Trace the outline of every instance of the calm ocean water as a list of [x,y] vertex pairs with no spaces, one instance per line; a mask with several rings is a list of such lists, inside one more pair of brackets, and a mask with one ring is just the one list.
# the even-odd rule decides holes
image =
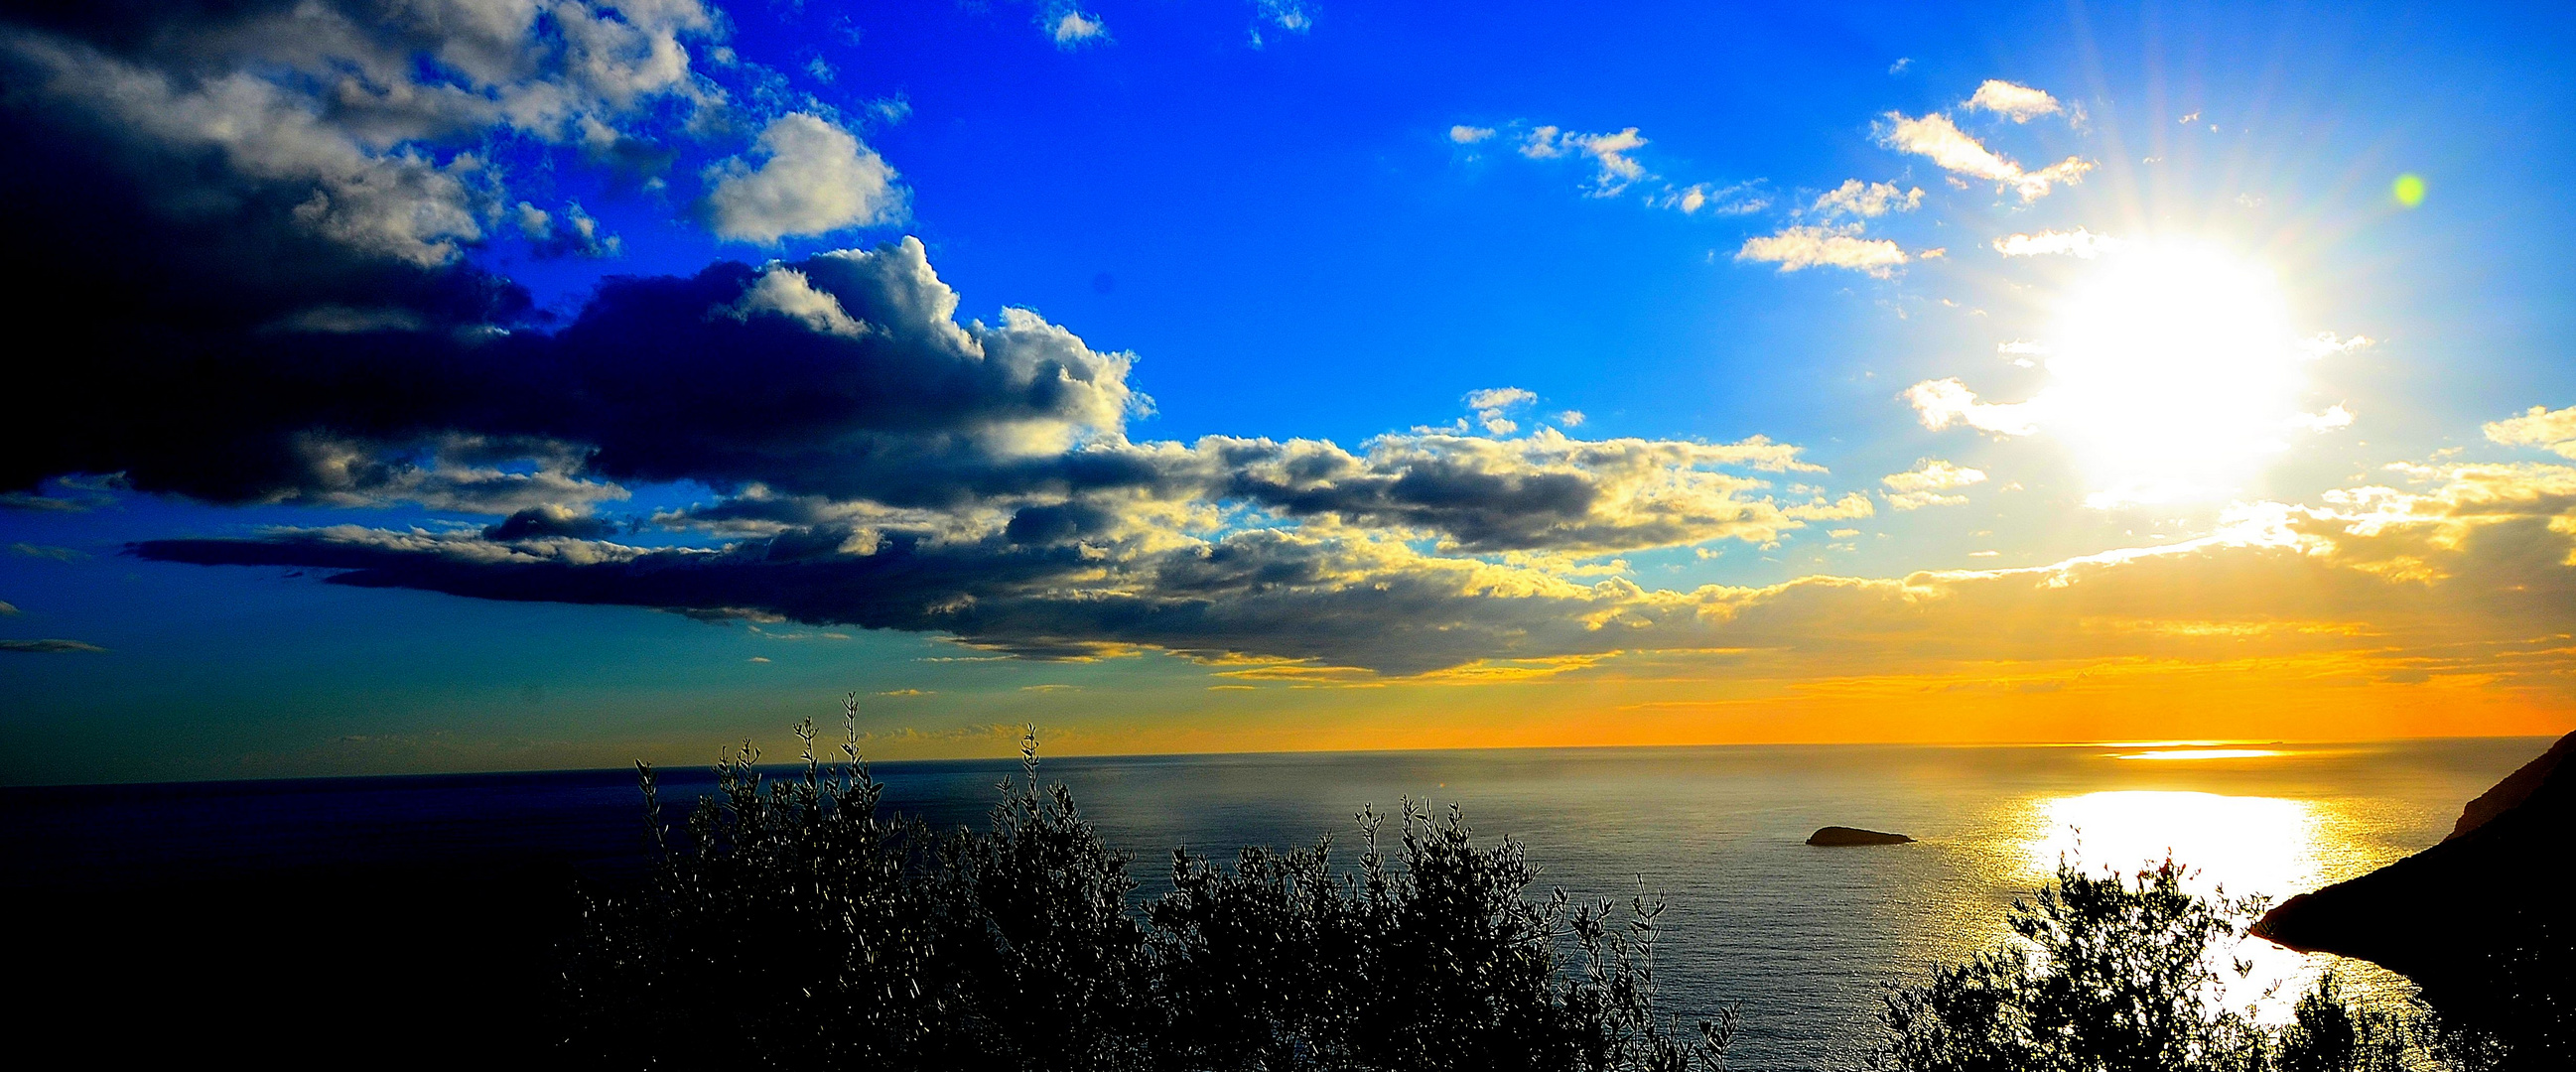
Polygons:
[[[1545,884],[1600,898],[1652,891],[1670,902],[1662,964],[1665,1008],[1685,1016],[1740,1001],[1746,1020],[1732,1063],[1748,1070],[1838,1067],[1867,1045],[1882,987],[1998,941],[2005,904],[2038,884],[2062,852],[2094,865],[2134,866],[2170,851],[2230,893],[2282,896],[2360,873],[2438,841],[2470,798],[2546,747],[2541,739],[2470,739],[2324,746],[2262,746],[2216,751],[2151,745],[2060,747],[1773,746],[1048,759],[1043,776],[1065,782],[1110,843],[1134,851],[1145,896],[1165,888],[1170,848],[1222,856],[1245,844],[1302,845],[1330,833],[1345,856],[1356,843],[1353,815],[1364,804],[1392,811],[1400,797],[1461,806],[1481,839],[1507,835],[1525,842]],[[561,860],[606,877],[632,871],[643,848],[631,772],[580,772],[0,790],[0,886],[74,888],[266,873],[317,864],[438,863],[466,870],[503,861]],[[889,806],[946,825],[978,821],[1013,762],[879,763]],[[1827,823],[1905,832],[1919,844],[1873,848],[1812,849],[1802,839]],[[2261,978],[2294,986],[2325,961],[2272,951],[2261,958]],[[666,801],[690,800],[710,783],[703,771],[665,771]],[[2350,963],[2343,969],[2384,999],[2403,994],[2402,980]]]

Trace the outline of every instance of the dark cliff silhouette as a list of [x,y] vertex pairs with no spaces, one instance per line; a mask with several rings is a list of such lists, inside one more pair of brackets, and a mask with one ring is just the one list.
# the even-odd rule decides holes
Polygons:
[[2526,1059],[2569,1056],[2576,1001],[2576,886],[2576,762],[2576,733],[2572,733],[2467,805],[2452,833],[2443,842],[2368,874],[2288,899],[2259,921],[2251,932],[2291,949],[2333,953],[2372,961],[2411,977],[2447,1019],[2500,1036]]

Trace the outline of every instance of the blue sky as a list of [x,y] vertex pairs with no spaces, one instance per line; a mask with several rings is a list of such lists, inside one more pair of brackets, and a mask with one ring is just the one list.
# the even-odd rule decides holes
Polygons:
[[[2550,6],[1892,5],[1789,12],[1704,5],[1013,4],[670,3],[578,9],[686,56],[636,51],[622,89],[563,66],[571,24],[540,19],[473,47],[397,26],[346,39],[251,8],[182,44],[177,15],[30,16],[5,22],[13,134],[123,162],[196,152],[213,188],[334,194],[324,215],[69,217],[17,251],[81,268],[156,245],[157,227],[274,228],[308,261],[524,287],[535,315],[283,288],[277,319],[118,335],[116,304],[68,283],[21,301],[75,340],[23,396],[56,412],[3,444],[32,478],[0,516],[9,781],[612,764],[637,753],[684,760],[863,692],[886,755],[992,752],[1024,721],[1076,751],[1711,740],[2536,732],[2576,725],[2557,609],[2576,388],[2564,191],[2576,185],[2570,18]],[[1071,336],[1091,402],[1031,394],[949,429],[891,412],[832,420],[808,448],[648,446],[634,421],[690,422],[696,384],[772,379],[771,406],[812,392],[752,334],[645,377],[653,418],[555,421],[615,389],[621,342],[577,359],[548,346],[612,277],[680,277],[740,261],[698,323],[805,315],[750,303],[757,280],[826,278],[813,256],[912,239],[919,259],[986,326],[1021,308]],[[526,342],[503,400],[374,427],[405,389],[361,385],[255,430],[347,446],[346,469],[282,476],[230,459],[231,416],[202,445],[65,447],[105,413],[157,429],[175,422],[118,392],[176,369],[172,336],[240,365],[221,382],[262,385],[282,336],[320,363],[405,360],[423,384],[499,352],[478,330]],[[666,590],[475,571],[512,554],[571,575],[603,553],[772,547],[825,532],[857,579],[835,604],[812,584]],[[1374,505],[1328,507],[1206,476],[1208,438],[1327,442],[1368,461]],[[1278,625],[1246,610],[1286,589],[1187,587],[1160,556],[1289,547],[1333,556]],[[340,79],[454,89],[498,109],[577,86],[587,102],[535,119],[328,106]],[[257,84],[343,159],[208,133],[219,88]],[[981,466],[1064,464],[1102,454],[1171,470],[1144,492],[997,486]],[[411,478],[472,469],[562,479],[540,544],[497,534],[540,490],[474,502]],[[988,547],[901,612],[880,609],[886,546]],[[1024,566],[1061,515],[1060,550],[1107,565],[1017,584],[1009,613],[978,571]],[[685,510],[768,502],[804,479],[832,519],[731,526]],[[1925,148],[1944,129],[2032,174],[2066,160],[2074,177],[2015,186]],[[2254,702],[2283,713],[2157,735],[2159,708]],[[2099,605],[1960,593],[2098,573]],[[2083,395],[2069,338],[2090,330],[2127,361]],[[153,77],[166,95],[100,105],[101,70]],[[1427,579],[1455,607],[1371,602],[1390,578]],[[548,401],[552,361],[587,361],[610,381]],[[2036,423],[1917,390],[1953,380],[1985,407],[2044,398]],[[651,146],[657,165],[620,169],[585,129]],[[1102,598],[1221,628],[1078,614]],[[816,282],[881,338],[908,321]],[[404,198],[399,248],[357,192]],[[1664,461],[1605,460],[1556,443],[1627,443]],[[137,203],[181,214],[163,178],[135,178]],[[2111,674],[2137,710],[2099,715]],[[1873,591],[1877,609],[1793,603]],[[2192,354],[2119,350],[2140,332]],[[1579,485],[1586,505],[1514,496]],[[2411,524],[2423,546],[2364,548]],[[899,480],[958,466],[954,488]],[[2010,702],[1960,700],[2005,679]]]

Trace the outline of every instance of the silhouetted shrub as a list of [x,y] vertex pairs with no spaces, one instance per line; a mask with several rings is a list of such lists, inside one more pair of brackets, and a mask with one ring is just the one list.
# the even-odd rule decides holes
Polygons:
[[[1510,840],[1480,851],[1456,807],[1437,820],[1409,802],[1401,810],[1393,859],[1378,841],[1384,817],[1368,810],[1358,816],[1363,845],[1354,874],[1333,874],[1329,841],[1287,854],[1247,847],[1230,870],[1174,853],[1175,891],[1147,909],[1155,930],[1158,996],[1174,1019],[1166,1068],[1534,1069],[1716,1069],[1735,1022],[1732,1008],[1684,1032],[1656,1015],[1653,957],[1661,905],[1638,897],[1622,913],[1609,904],[1575,904],[1561,892],[1535,903],[1523,896],[1534,880],[1521,845]],[[1556,955],[1562,938],[1580,954],[1580,968],[1562,972]]]
[[2564,918],[2524,909],[2508,913],[2506,931],[2520,936],[2516,943],[2480,958],[2479,970],[2461,978],[2447,980],[2423,996],[2436,1015],[2429,1023],[2430,1048],[2455,1068],[2515,1072],[2576,1068],[2576,936],[2570,936]]
[[637,765],[657,864],[645,888],[629,897],[590,902],[566,972],[567,1043],[577,1055],[624,1067],[702,1067],[747,1056],[763,1066],[808,1061],[915,1064],[946,1054],[958,1032],[945,1023],[962,993],[957,980],[944,978],[941,906],[919,880],[921,858],[939,846],[918,824],[881,822],[876,813],[881,788],[857,769],[854,745],[844,745],[850,763],[827,774],[813,754],[811,721],[799,729],[807,744],[805,777],[764,790],[750,747],[719,764],[719,796],[691,809],[675,846],[661,812],[652,769]]
[[1148,905],[1131,904],[1130,858],[1103,845],[1063,787],[1039,789],[1034,738],[1026,742],[1022,778],[1005,782],[987,830],[934,833],[918,822],[879,818],[880,787],[858,762],[854,699],[840,763],[820,763],[808,721],[803,777],[765,786],[748,747],[718,766],[718,789],[673,833],[662,821],[651,768],[638,764],[658,860],[645,889],[591,903],[566,972],[566,1056],[621,1067],[844,1065],[882,1069],[1173,1070],[1689,1070],[1722,1068],[1733,1010],[1684,1030],[1657,1013],[1653,980],[1658,903],[1575,904],[1562,894],[1530,901],[1533,875],[1517,842],[1479,849],[1455,807],[1437,820],[1406,801],[1390,853],[1379,845],[1382,816],[1361,813],[1362,851],[1349,871],[1334,869],[1328,841],[1299,851],[1244,850],[1230,869],[1174,853],[1174,892]]
[[1872,1057],[1872,1068],[1924,1072],[2398,1072],[2410,1055],[2410,1019],[2347,1001],[2330,972],[2296,1002],[2291,1024],[2271,1029],[2221,1000],[2230,975],[2242,978],[2252,966],[2219,956],[2257,914],[2259,901],[2201,898],[2183,889],[2184,869],[2171,860],[2126,877],[2113,873],[2089,875],[2062,861],[2052,883],[2033,897],[2015,902],[2006,916],[2015,940],[1958,964],[1937,968],[1927,984],[1896,989],[1881,1014],[1888,1035]]

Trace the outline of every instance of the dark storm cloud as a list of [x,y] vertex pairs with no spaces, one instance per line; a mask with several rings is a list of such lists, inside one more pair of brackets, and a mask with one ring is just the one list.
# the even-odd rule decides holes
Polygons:
[[[572,458],[584,475],[615,480],[697,480],[722,489],[757,483],[790,492],[929,504],[1042,483],[1121,477],[1079,459],[1056,458],[1071,437],[1116,424],[1128,403],[1123,357],[1093,353],[1068,333],[1015,310],[997,327],[953,322],[954,295],[930,273],[918,242],[832,255],[764,270],[727,262],[692,277],[612,279],[577,320],[554,333],[439,330],[255,331],[123,348],[109,363],[50,363],[35,371],[35,392],[58,401],[8,429],[6,481],[25,491],[49,475],[121,471],[134,488],[229,502],[402,492],[457,439],[566,445],[543,453]],[[817,291],[806,280],[830,279],[835,291]]]
[[[1313,539],[1274,531],[1244,531],[1208,543],[1160,549],[1126,546],[1106,557],[1074,544],[1032,545],[1006,535],[963,543],[809,528],[716,551],[616,549],[578,543],[503,546],[470,536],[401,534],[345,528],[279,534],[266,540],[170,540],[139,544],[135,554],[161,561],[335,569],[332,584],[423,589],[476,598],[649,606],[709,618],[765,614],[813,624],[942,632],[990,649],[1039,658],[1087,657],[1146,646],[1206,659],[1300,660],[1401,674],[1420,673],[1523,652],[1552,656],[1635,640],[1634,635],[1586,629],[1579,619],[1608,607],[1599,589],[1572,585],[1496,598],[1474,590],[1474,562],[1423,558],[1395,546]],[[1667,613],[1687,623],[1688,610]]]
[[1203,439],[1198,449],[1215,463],[1207,478],[1216,497],[1256,502],[1290,517],[1332,517],[1345,523],[1436,532],[1461,551],[1484,552],[1527,550],[1607,552],[1729,538],[1767,541],[1810,520],[1867,516],[1872,510],[1864,499],[1787,506],[1746,495],[1768,485],[1762,480],[1728,473],[1723,469],[1816,470],[1796,460],[1797,449],[1756,437],[1734,445],[1631,439],[1584,442],[1545,429],[1531,437],[1500,439],[1427,431],[1378,437],[1355,456],[1327,442]]
[[483,530],[483,536],[489,540],[505,543],[542,538],[603,539],[615,533],[617,526],[608,520],[580,514],[560,505],[546,505],[519,510],[502,521]]
[[[473,265],[466,254],[513,234],[535,255],[611,255],[616,246],[576,203],[549,210],[508,198],[490,147],[503,142],[634,157],[639,136],[727,107],[723,91],[693,72],[687,45],[721,31],[698,2],[524,4],[498,0],[342,0],[336,3],[106,4],[0,18],[0,219],[27,272],[4,301],[46,341],[12,386],[46,404],[0,433],[0,492],[23,500],[49,476],[119,473],[130,487],[221,502],[408,500],[506,513],[529,506],[525,467],[476,466],[448,452],[458,442],[522,441],[559,464],[538,475],[570,499],[606,497],[598,480],[699,478],[848,493],[868,476],[825,477],[845,460],[920,475],[972,456],[1062,447],[1065,424],[1113,424],[1122,405],[1046,379],[1051,368],[1122,393],[1107,359],[1032,317],[1011,313],[993,330],[953,322],[954,299],[911,246],[885,279],[863,280],[867,255],[776,272],[720,263],[693,277],[614,280],[575,322],[557,333],[520,288]],[[763,176],[773,201],[796,202],[808,171],[791,168]],[[802,116],[798,128],[857,154],[865,148],[824,121]]]
[[681,39],[712,26],[693,0],[609,12],[583,3],[347,2],[21,4],[0,19],[0,228],[20,270],[0,302],[34,339],[10,386],[34,418],[0,431],[0,490],[23,495],[48,475],[124,472],[135,487],[223,501],[338,494],[408,461],[396,450],[357,459],[331,442],[346,432],[408,431],[422,425],[415,389],[443,402],[470,388],[439,375],[459,333],[525,325],[532,315],[525,291],[460,259],[494,233],[500,180],[476,150],[495,133],[569,145],[612,133],[657,107],[712,99],[690,72]]
[[[1023,308],[972,320],[914,239],[766,264],[718,262],[689,275],[609,277],[568,321],[534,309],[524,288],[475,265],[498,242],[537,256],[613,256],[617,247],[578,203],[524,200],[488,153],[513,146],[636,178],[674,172],[667,135],[687,124],[763,139],[704,172],[725,233],[759,241],[895,218],[907,198],[888,163],[824,117],[742,115],[691,63],[690,47],[719,36],[722,22],[693,0],[618,5],[487,0],[112,4],[0,18],[0,230],[25,271],[0,301],[34,341],[9,382],[21,410],[0,428],[0,505],[72,505],[40,493],[84,482],[213,502],[359,506],[401,502],[498,519],[439,535],[340,526],[243,539],[146,542],[148,559],[337,569],[336,583],[945,632],[1019,654],[1065,656],[1146,645],[1217,659],[1251,655],[1416,672],[1510,651],[1599,651],[1597,595],[1579,586],[1496,598],[1468,553],[1603,553],[1731,538],[1764,543],[1809,521],[1865,514],[1868,500],[1775,502],[1756,473],[1808,469],[1785,444],[1574,440],[1550,431],[1508,440],[1421,429],[1360,445],[1209,436],[1191,444],[1130,441],[1126,421],[1151,403],[1128,385],[1130,363]],[[622,527],[595,511],[634,484],[707,488],[713,500],[641,521],[715,546],[645,551],[608,542]]]

